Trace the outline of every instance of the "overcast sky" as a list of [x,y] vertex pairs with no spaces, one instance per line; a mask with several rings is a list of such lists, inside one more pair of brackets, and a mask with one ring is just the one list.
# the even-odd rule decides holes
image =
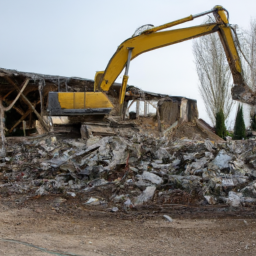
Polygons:
[[[96,71],[104,70],[109,60],[116,50],[118,45],[133,34],[139,26],[146,24],[160,25],[178,19],[212,9],[216,4],[221,5],[229,11],[231,24],[235,24],[244,29],[248,28],[251,19],[256,17],[256,1],[248,0],[239,1],[229,0],[223,0],[218,2],[210,0],[181,0],[177,1],[169,0],[132,0],[126,1],[116,0],[6,0],[0,0],[1,13],[0,18],[1,29],[0,52],[0,67],[10,69],[47,74],[67,76],[74,76],[93,79]],[[198,88],[198,80],[192,52],[192,41],[188,41],[156,50],[141,55],[132,61],[130,67],[128,84],[133,85],[145,90],[179,96],[183,96],[198,100],[199,116],[209,122]],[[204,18],[200,18],[178,27],[184,27],[198,25],[202,22]],[[121,83],[121,74],[116,81]]]

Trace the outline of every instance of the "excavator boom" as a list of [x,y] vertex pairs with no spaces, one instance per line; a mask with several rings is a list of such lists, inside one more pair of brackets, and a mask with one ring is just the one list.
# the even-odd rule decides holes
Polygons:
[[[223,45],[233,78],[234,84],[232,91],[232,95],[233,99],[252,105],[256,105],[256,98],[255,94],[245,83],[241,63],[232,33],[232,28],[229,22],[228,12],[221,6],[215,6],[212,10],[195,15],[191,15],[187,17],[155,27],[147,24],[146,29],[139,28],[132,37],[124,41],[118,48],[110,60],[105,70],[96,73],[94,84],[94,93],[90,92],[80,93],[58,92],[49,94],[49,111],[51,115],[76,115],[97,114],[101,115],[109,113],[113,107],[105,92],[107,92],[121,72],[125,68],[119,99],[120,109],[120,115],[123,115],[123,106],[128,78],[128,74],[130,61],[143,53],[198,37],[217,32]],[[205,15],[213,12],[216,22],[214,23],[201,25],[179,29],[160,31],[190,21],[198,17]]]
[[[228,19],[228,12],[221,6],[215,6],[212,10],[196,15],[191,15],[185,18],[143,31],[126,40],[120,45],[115,53],[110,60],[104,72],[97,72],[95,79],[95,90],[104,91],[108,91],[118,76],[127,65],[132,60],[141,54],[159,48],[182,42],[194,38],[217,32],[218,32],[221,41],[224,48],[234,81],[234,86],[232,89],[232,97],[236,100],[253,105],[256,103],[255,96],[249,87],[245,84],[241,63],[233,37],[230,25]],[[195,18],[208,14],[209,13],[213,13],[217,22],[203,25],[172,30],[160,31],[161,30],[175,26],[185,22],[191,21]],[[126,72],[125,76],[124,76],[120,99],[120,106],[123,102],[124,92],[126,88],[128,77],[128,72]],[[130,53],[130,59],[128,58]]]

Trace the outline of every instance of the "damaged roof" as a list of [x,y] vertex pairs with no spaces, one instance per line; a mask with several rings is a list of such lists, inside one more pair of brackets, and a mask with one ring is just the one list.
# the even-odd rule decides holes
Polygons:
[[[16,81],[18,85],[22,84],[25,78],[30,78],[28,87],[35,87],[34,89],[37,90],[41,82],[44,87],[45,83],[52,85],[51,88],[52,89],[54,85],[55,90],[62,91],[94,91],[94,80],[86,78],[74,77],[69,77],[54,75],[49,75],[37,73],[27,72],[23,72],[15,70],[9,69],[0,68],[0,94],[6,94],[12,89],[12,85],[5,80],[4,77],[10,77]],[[129,98],[133,98],[151,100],[162,98],[170,98],[174,100],[180,101],[182,99],[186,99],[191,100],[196,102],[196,100],[180,96],[174,96],[170,95],[151,92],[142,90],[132,85],[128,85],[127,88],[126,98],[129,100]],[[114,83],[109,91],[117,90],[119,93],[119,88],[121,87],[121,83]]]
[[139,99],[143,99],[150,100],[162,98],[169,98],[173,100],[182,101],[180,100],[184,99],[190,100],[196,102],[198,101],[194,99],[190,99],[183,96],[172,96],[172,95],[156,93],[142,90],[137,87],[133,86],[128,86],[127,89],[126,96],[129,97],[129,96],[133,98],[135,97]]

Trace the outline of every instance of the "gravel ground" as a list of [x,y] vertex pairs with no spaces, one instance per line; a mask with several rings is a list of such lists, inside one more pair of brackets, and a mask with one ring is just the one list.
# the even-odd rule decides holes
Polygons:
[[[94,255],[182,255],[256,255],[256,218],[254,209],[244,209],[235,210],[224,208],[207,208],[171,207],[159,208],[153,206],[126,213],[122,212],[112,213],[107,209],[100,206],[92,207],[82,205],[75,199],[70,199],[62,203],[57,208],[55,203],[56,198],[52,196],[37,198],[31,198],[12,196],[8,198],[0,198],[0,255],[16,256],[21,255],[31,256],[58,255],[77,255],[81,256]],[[168,222],[162,217],[166,213],[173,218],[173,222]]]

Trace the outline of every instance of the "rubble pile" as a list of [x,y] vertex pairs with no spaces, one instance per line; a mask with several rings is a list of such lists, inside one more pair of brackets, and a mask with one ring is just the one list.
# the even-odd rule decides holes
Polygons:
[[210,140],[198,141],[184,138],[174,141],[170,141],[163,137],[157,139],[152,136],[138,133],[131,133],[125,136],[109,136],[105,137],[93,136],[86,140],[57,138],[53,135],[41,136],[14,143],[9,143],[7,150],[7,156],[0,161],[0,196],[7,196],[17,193],[42,196],[52,194],[63,194],[72,197],[87,195],[87,199],[82,203],[89,205],[108,205],[112,207],[112,211],[125,210],[144,204],[184,204],[205,205],[224,204],[235,207],[252,205],[256,203],[256,146],[255,140],[237,141],[228,140],[224,142],[213,144]]

